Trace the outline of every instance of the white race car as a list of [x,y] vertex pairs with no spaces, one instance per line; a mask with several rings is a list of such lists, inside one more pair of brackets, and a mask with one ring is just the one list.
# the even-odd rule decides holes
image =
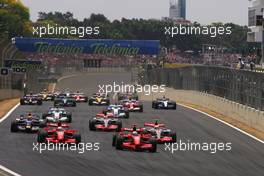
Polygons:
[[176,102],[164,97],[163,98],[159,98],[153,101],[152,102],[152,108],[157,109],[176,109],[177,107],[177,106]]
[[50,108],[48,112],[48,113],[43,114],[42,117],[42,118],[47,120],[47,122],[66,122],[71,123],[72,121],[72,114],[68,112],[63,108]]
[[121,105],[111,105],[109,106],[108,106],[106,110],[103,111],[103,113],[105,113],[107,115],[113,116],[115,118],[129,118],[129,111],[126,109]]

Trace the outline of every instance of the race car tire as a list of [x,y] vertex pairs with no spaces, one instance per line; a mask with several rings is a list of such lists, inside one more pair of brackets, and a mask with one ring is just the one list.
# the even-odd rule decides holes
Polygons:
[[110,100],[106,100],[106,105],[109,106],[110,104]]
[[72,114],[71,113],[67,113],[67,118],[72,118]]
[[177,107],[177,104],[175,103],[174,108],[176,111]]
[[42,119],[46,119],[48,115],[47,113],[43,113],[42,115]]
[[150,142],[151,145],[152,143],[152,147],[149,151],[152,153],[158,152],[157,151],[157,141],[154,139],[150,139],[149,143]]
[[17,125],[16,121],[12,121],[11,124],[11,129],[10,127],[11,132],[18,132],[19,130],[17,126]]
[[140,109],[139,112],[143,112],[143,105],[140,105]]
[[172,143],[176,143],[177,141],[177,136],[176,132],[171,132],[170,135],[172,138]]
[[45,121],[41,121],[39,124],[39,127],[42,128],[43,128],[47,126],[47,120],[43,120]]
[[117,124],[118,126],[116,130],[118,132],[120,132],[122,128],[122,121],[117,121]]
[[89,120],[89,128],[91,131],[95,131],[96,130],[95,126],[95,122],[93,120]]
[[88,102],[89,106],[91,106],[93,105],[93,99],[89,99],[89,104]]
[[116,145],[116,140],[117,136],[118,135],[114,134],[112,140],[112,146],[115,147]]
[[128,120],[129,116],[129,111],[125,111],[125,118],[127,118]]
[[42,101],[38,101],[37,104],[38,105],[42,105]]
[[72,123],[72,116],[68,116],[67,119],[68,117],[67,121],[68,123]]
[[157,109],[157,104],[154,102],[152,102],[152,107],[153,109]]
[[81,142],[81,134],[77,133],[73,135],[74,139],[75,139],[75,143],[78,144]]
[[119,135],[116,139],[116,146],[115,146],[117,150],[123,150],[123,138],[120,136]]
[[46,142],[46,137],[48,137],[48,132],[45,131],[41,129],[38,133],[37,140],[38,143],[46,143],[47,141]]
[[25,105],[25,103],[23,99],[20,99],[20,105]]

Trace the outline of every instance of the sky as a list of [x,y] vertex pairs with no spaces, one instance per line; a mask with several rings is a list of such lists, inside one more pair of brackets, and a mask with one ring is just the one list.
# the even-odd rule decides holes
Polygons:
[[[86,17],[89,17],[91,13],[99,13],[104,14],[107,18],[111,20],[125,18],[131,19],[132,18],[155,19],[159,19],[169,16],[169,0],[21,0],[30,10],[31,20],[35,21],[37,19],[39,11],[47,12],[54,11],[64,12],[69,11],[73,13],[75,18],[81,20]],[[248,0],[187,0],[187,19],[193,22],[196,21],[202,24],[210,24],[213,22],[231,22],[242,25],[247,25],[248,17],[248,7],[249,3]]]

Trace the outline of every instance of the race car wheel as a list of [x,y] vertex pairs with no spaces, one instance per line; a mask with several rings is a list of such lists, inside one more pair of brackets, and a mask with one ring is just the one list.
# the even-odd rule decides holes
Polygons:
[[38,105],[42,105],[42,101],[38,101],[37,104]]
[[123,150],[123,138],[120,136],[119,135],[116,139],[116,146],[115,146],[117,150]]
[[67,117],[70,118],[72,118],[72,114],[71,113],[67,113]]
[[90,99],[89,101],[89,105],[92,106],[93,104],[93,100]]
[[23,99],[20,100],[20,105],[25,105],[25,103]]
[[157,141],[154,139],[150,139],[149,143],[150,142],[151,145],[152,143],[152,147],[149,151],[152,153],[158,152],[157,151]]
[[93,120],[89,120],[89,128],[91,131],[95,131],[96,130],[95,126],[95,122]]
[[77,133],[73,135],[74,139],[75,139],[75,143],[78,144],[81,142],[81,134]]
[[110,100],[107,100],[106,103],[107,106],[111,105],[110,104]]
[[170,135],[172,138],[172,143],[176,143],[177,141],[177,136],[176,132],[171,132]]
[[129,118],[129,111],[125,111],[125,118]]
[[122,121],[117,121],[117,124],[118,126],[116,130],[118,132],[120,132],[122,128]]
[[143,105],[141,105],[140,108],[139,112],[143,112]]
[[72,123],[72,117],[70,116],[68,116],[68,123]]
[[18,132],[18,130],[19,130],[17,126],[16,121],[12,121],[11,124],[11,130],[10,128],[11,132]]
[[155,102],[152,102],[152,107],[153,109],[157,109],[157,106]]
[[172,109],[176,110],[177,108],[177,107],[176,103],[175,103]]
[[48,115],[49,114],[44,113],[43,115],[42,113],[42,119],[46,119]]
[[45,130],[40,130],[38,133],[37,142],[39,143],[43,143],[47,142],[46,139],[47,136],[48,138],[48,132],[44,131]]
[[39,127],[42,128],[46,127],[47,123],[47,120],[44,120],[39,123]]
[[114,134],[112,140],[112,146],[115,147],[116,145],[116,138],[117,138],[116,134]]

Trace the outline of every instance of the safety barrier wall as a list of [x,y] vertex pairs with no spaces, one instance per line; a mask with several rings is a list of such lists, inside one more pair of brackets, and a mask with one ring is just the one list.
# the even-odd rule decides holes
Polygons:
[[142,84],[155,84],[159,85],[163,84],[169,87],[182,90],[193,90],[222,97],[231,101],[248,106],[254,108],[258,110],[264,110],[264,74],[248,71],[239,70],[221,67],[203,66],[190,66],[183,68],[171,69],[161,68],[145,70],[140,76]]

